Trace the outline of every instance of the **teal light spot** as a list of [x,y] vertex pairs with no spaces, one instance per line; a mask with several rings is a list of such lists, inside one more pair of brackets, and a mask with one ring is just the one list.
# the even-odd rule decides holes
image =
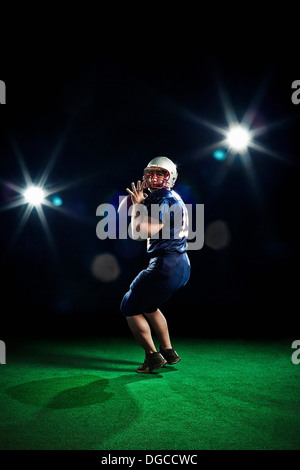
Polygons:
[[57,207],[62,205],[63,203],[62,199],[58,196],[54,196],[52,199],[52,202],[54,206],[58,206]]
[[226,152],[223,150],[217,150],[213,153],[213,157],[218,160],[224,160],[226,157]]

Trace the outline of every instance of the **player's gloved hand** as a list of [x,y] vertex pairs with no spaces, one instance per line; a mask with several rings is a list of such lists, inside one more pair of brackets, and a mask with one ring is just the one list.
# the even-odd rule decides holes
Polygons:
[[126,191],[130,194],[132,203],[135,204],[141,204],[148,195],[147,194],[143,192],[144,187],[144,181],[141,185],[141,181],[137,181],[137,187],[133,182],[131,183],[132,189],[132,191],[127,188],[126,187]]

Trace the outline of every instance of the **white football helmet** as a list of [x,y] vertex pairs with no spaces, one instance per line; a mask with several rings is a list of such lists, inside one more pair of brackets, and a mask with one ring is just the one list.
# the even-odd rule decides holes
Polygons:
[[[160,156],[153,159],[149,162],[147,166],[144,170],[143,181],[145,183],[145,187],[151,189],[160,189],[164,188],[171,189],[174,185],[177,179],[178,175],[177,169],[175,164],[168,158],[164,156]],[[158,171],[161,170],[161,172]]]

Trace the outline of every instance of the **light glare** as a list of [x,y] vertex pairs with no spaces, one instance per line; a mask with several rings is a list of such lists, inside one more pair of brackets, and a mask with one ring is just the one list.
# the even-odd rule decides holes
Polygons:
[[24,193],[24,197],[27,202],[35,206],[36,206],[42,203],[44,199],[45,194],[43,190],[39,187],[32,186],[28,188],[27,189]]
[[240,126],[234,126],[236,127],[231,128],[228,133],[227,138],[228,143],[233,150],[238,151],[242,151],[246,150],[247,147],[250,140],[250,136],[248,131],[244,128]]

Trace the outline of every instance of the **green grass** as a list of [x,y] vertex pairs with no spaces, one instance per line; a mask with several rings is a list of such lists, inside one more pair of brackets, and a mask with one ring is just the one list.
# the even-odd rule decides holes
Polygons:
[[287,341],[264,341],[175,339],[172,343],[183,360],[175,366],[167,366],[149,375],[137,374],[134,369],[144,361],[143,351],[133,338],[112,339],[32,341],[18,345],[7,343],[7,365],[0,365],[0,449],[127,450],[159,450],[278,449],[287,450],[300,448],[300,365],[294,365],[291,360],[291,344]]

